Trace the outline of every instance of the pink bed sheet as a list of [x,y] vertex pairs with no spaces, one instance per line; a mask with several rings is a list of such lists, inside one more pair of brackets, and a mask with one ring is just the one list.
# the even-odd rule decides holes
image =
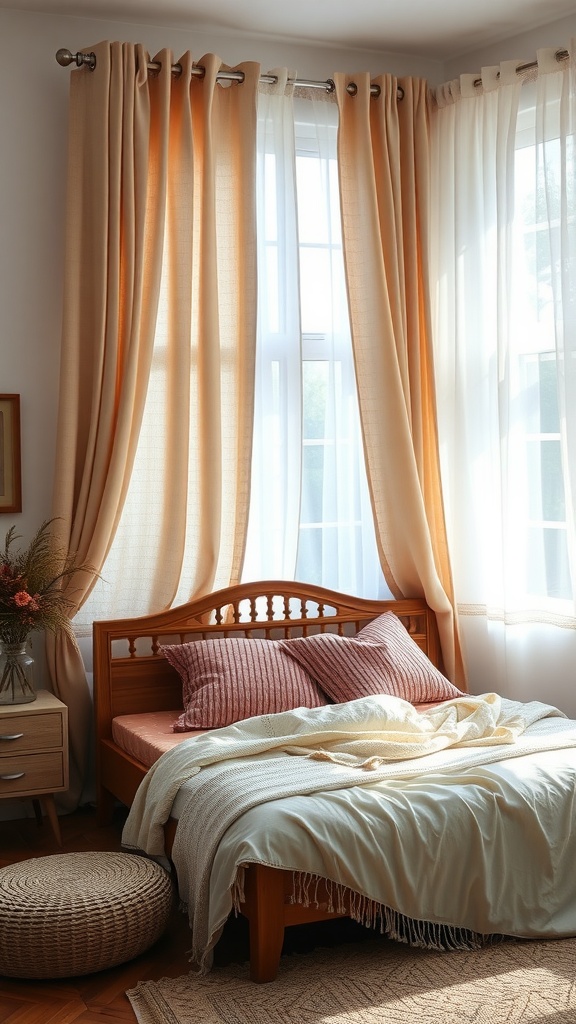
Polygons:
[[118,716],[112,721],[112,735],[114,742],[132,757],[149,767],[164,753],[179,743],[196,735],[201,735],[212,730],[197,730],[177,734],[172,731],[172,726],[181,712],[181,710],[146,713]]
[[[172,732],[172,726],[180,714],[179,710],[117,716],[112,723],[112,734],[114,742],[132,757],[149,767],[165,752],[184,740],[210,732],[212,730],[202,729],[178,733]],[[418,711],[423,711],[442,702],[432,702],[427,704],[414,705]]]

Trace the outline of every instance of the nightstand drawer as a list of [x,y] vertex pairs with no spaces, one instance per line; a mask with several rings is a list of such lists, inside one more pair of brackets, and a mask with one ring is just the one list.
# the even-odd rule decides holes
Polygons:
[[30,795],[40,794],[44,792],[53,792],[63,789],[65,776],[64,768],[63,751],[51,752],[0,758],[0,797]]
[[63,715],[57,712],[51,713],[2,716],[0,720],[0,765],[4,755],[31,750],[38,750],[62,747],[64,742],[63,731]]

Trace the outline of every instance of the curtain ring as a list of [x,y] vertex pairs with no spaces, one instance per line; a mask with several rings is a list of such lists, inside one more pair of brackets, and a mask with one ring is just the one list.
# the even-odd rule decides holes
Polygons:
[[347,85],[347,91],[351,96],[355,96],[357,94],[358,90],[356,83],[352,82]]

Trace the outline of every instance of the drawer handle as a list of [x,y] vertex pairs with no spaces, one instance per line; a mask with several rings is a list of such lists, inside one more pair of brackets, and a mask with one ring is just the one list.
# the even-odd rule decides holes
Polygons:
[[16,734],[12,734],[0,735],[0,741],[4,740],[7,741],[13,741],[22,738],[24,735],[24,733],[20,733]]
[[19,773],[3,775],[0,775],[0,781],[6,781],[19,779],[25,776],[25,772],[21,772]]

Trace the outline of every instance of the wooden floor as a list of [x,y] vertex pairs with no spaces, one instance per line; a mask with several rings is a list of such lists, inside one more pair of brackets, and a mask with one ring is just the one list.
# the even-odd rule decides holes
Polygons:
[[[126,964],[88,976],[52,981],[24,981],[0,976],[0,1024],[88,1024],[134,1024],[136,1019],[125,993],[140,980],[153,980],[165,976],[179,976],[192,970],[186,954],[192,942],[187,918],[175,907],[165,934],[151,950]],[[83,809],[59,819],[62,836],[62,848],[56,844],[48,822],[38,825],[32,813],[30,818],[0,823],[0,868],[15,862],[38,856],[69,852],[121,849],[121,833],[126,813],[119,810],[114,825],[98,828],[94,811]],[[285,955],[310,951],[319,945],[328,946],[349,941],[363,941],[374,936],[373,932],[347,918],[287,928],[283,950]],[[248,926],[244,917],[231,915],[215,951],[214,967],[230,962],[246,963],[249,955]]]
[[[79,978],[53,981],[25,981],[0,977],[0,1024],[71,1024],[75,1022],[106,1024],[132,1024],[136,1019],[125,992],[140,980],[182,975],[191,969],[186,953],[190,946],[190,934],[187,919],[175,908],[167,933],[149,952],[126,964],[107,971]],[[33,857],[64,852],[119,849],[123,817],[121,812],[113,826],[102,828],[97,826],[94,813],[89,810],[81,810],[72,815],[60,817],[63,846],[57,846],[48,823],[39,826],[34,817],[0,823],[0,867]]]

